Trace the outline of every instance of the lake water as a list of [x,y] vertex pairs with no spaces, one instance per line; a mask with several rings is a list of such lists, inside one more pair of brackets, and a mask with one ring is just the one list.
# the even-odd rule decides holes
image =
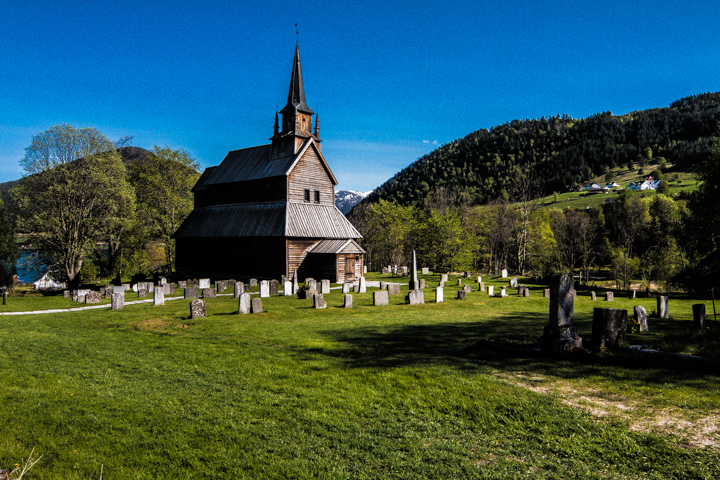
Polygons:
[[37,260],[37,252],[32,250],[22,249],[24,250],[20,250],[20,257],[17,264],[17,274],[20,281],[24,283],[36,281],[46,273],[47,267],[41,264]]

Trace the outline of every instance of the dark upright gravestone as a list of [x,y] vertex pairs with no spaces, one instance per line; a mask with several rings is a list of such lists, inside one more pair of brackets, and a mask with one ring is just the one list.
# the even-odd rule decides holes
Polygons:
[[704,304],[693,304],[692,307],[694,324],[694,328],[700,330],[704,330],[706,322],[706,308]]
[[85,299],[85,303],[88,304],[96,304],[101,302],[102,298],[101,294],[98,292],[92,291],[90,291],[86,294]]
[[545,347],[548,347],[554,350],[566,350],[570,351],[582,347],[582,340],[579,336],[574,325],[574,311],[573,280],[571,275],[556,275],[552,277],[550,288],[550,298],[549,321],[544,330],[544,334],[541,340]]
[[591,344],[594,349],[616,348],[624,345],[627,328],[627,310],[603,308],[595,308],[593,314],[592,335]]
[[199,287],[197,286],[187,286],[184,290],[184,298],[187,299],[199,299]]
[[215,289],[211,288],[204,288],[206,289],[202,289],[203,298],[216,298],[217,295]]
[[270,296],[277,296],[279,293],[279,284],[278,280],[274,279],[272,279],[271,281],[270,279],[269,292]]
[[251,313],[255,314],[256,313],[262,313],[263,311],[262,302],[261,298],[255,298],[251,299]]
[[461,300],[465,300],[466,298],[466,292],[464,289],[460,289],[457,293],[457,299]]

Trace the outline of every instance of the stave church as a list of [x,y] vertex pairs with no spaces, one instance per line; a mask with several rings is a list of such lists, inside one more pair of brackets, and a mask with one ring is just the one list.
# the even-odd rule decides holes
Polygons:
[[362,275],[365,252],[357,241],[362,237],[335,205],[335,187],[338,183],[322,153],[317,114],[313,131],[313,113],[306,101],[298,47],[296,43],[287,103],[280,111],[282,122],[275,113],[274,131],[269,144],[230,151],[219,165],[206,168],[193,189],[194,209],[174,235],[176,242],[176,270],[182,275],[221,278],[290,278],[296,271],[300,279],[308,277],[342,283],[354,281]]

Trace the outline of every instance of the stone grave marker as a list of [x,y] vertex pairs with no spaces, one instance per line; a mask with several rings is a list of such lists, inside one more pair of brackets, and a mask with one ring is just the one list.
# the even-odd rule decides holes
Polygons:
[[202,292],[203,298],[216,298],[217,295],[215,289],[211,288],[204,288],[206,289],[202,289]]
[[182,281],[178,281],[178,288],[179,288],[183,289],[187,287],[187,281],[181,280]]
[[309,278],[307,280],[306,278],[305,284],[307,287],[312,288],[317,290],[317,282],[315,279]]
[[464,291],[467,293],[471,293],[471,286],[469,285],[464,285],[462,289]]
[[155,306],[164,305],[165,301],[164,296],[164,288],[155,288],[154,291],[154,295],[153,299],[154,299],[153,305]]
[[457,285],[460,286],[462,285],[462,278],[458,278],[457,281]]
[[348,282],[342,284],[342,293],[345,294],[349,294],[352,287],[352,283],[346,283]]
[[423,289],[426,287],[426,280],[424,279],[420,279],[419,282],[419,286],[418,288],[422,290]]
[[313,299],[314,296],[318,293],[315,287],[306,287],[305,289],[301,289],[298,293],[298,297],[301,299]]
[[464,289],[460,289],[457,293],[457,297],[455,297],[459,300],[465,300],[466,298],[466,292]]
[[245,293],[243,292],[237,297],[239,301],[238,304],[238,314],[247,314],[251,313],[251,297],[249,293]]
[[148,290],[146,289],[139,289],[138,292],[138,298],[143,298],[148,296],[149,294]]
[[444,296],[443,287],[439,287],[435,288],[435,299],[436,303],[443,303],[444,301]]
[[408,266],[402,266],[402,274],[403,276],[407,276],[409,272]]
[[373,305],[378,306],[385,306],[389,304],[389,298],[388,291],[377,291],[373,292]]
[[448,275],[447,273],[443,273],[442,275],[441,273],[441,282],[447,282],[448,280]]
[[593,313],[592,334],[591,346],[596,349],[615,348],[620,347],[624,345],[627,328],[627,310],[603,308],[595,308]]
[[657,309],[658,317],[662,319],[669,319],[669,298],[666,296],[659,296],[657,299]]
[[293,276],[293,286],[292,293],[295,294],[299,291],[299,287],[298,274],[296,269]]
[[270,288],[269,283],[267,280],[264,280],[260,281],[260,298],[268,298],[270,295]]
[[322,279],[320,283],[321,287],[320,289],[320,293],[324,295],[330,293],[330,280],[328,279]]
[[509,284],[511,288],[516,288],[518,284],[517,282],[517,278],[515,277],[514,277],[510,279]]
[[487,288],[487,292],[490,297],[494,296],[494,286],[488,286]]
[[480,285],[482,282],[483,284],[482,277],[483,276],[479,276],[478,275],[477,280],[478,285]]
[[205,289],[210,288],[211,284],[210,279],[208,278],[201,278],[200,280],[199,278],[199,283],[198,285],[201,290]]
[[69,290],[64,290],[63,293],[63,297],[66,298],[71,298],[71,294]]
[[239,299],[241,294],[245,293],[244,283],[242,282],[235,282],[234,289],[234,297]]
[[411,290],[408,294],[406,298],[406,303],[411,305],[415,305],[424,304],[424,295],[422,290]]
[[258,280],[255,278],[251,278],[249,281],[249,288],[257,287],[258,285]]
[[551,293],[551,289],[547,288],[549,289],[544,289],[544,296],[545,298],[549,298],[551,296],[550,291]]
[[276,279],[272,279],[269,283],[269,295],[272,296],[277,296],[279,293],[279,283]]
[[524,289],[524,294],[523,292],[524,297],[530,297],[530,289],[526,287]]
[[705,330],[706,322],[706,309],[705,304],[693,304],[692,306],[694,326],[695,329],[703,331]]
[[634,299],[636,298],[637,294],[637,290],[633,289],[631,293],[631,298]]
[[366,293],[366,282],[365,277],[360,277],[359,280],[358,284],[359,288],[359,293]]
[[549,321],[545,327],[543,336],[541,340],[543,345],[554,350],[573,350],[582,346],[582,339],[578,336],[576,327],[574,325],[574,301],[575,297],[571,294],[574,286],[572,275],[554,275],[551,280],[550,291],[550,298]]
[[152,293],[154,290],[154,286],[155,288],[154,282],[147,282],[147,289],[149,293]]
[[190,302],[190,318],[193,319],[206,317],[206,312],[205,301],[197,299]]
[[91,291],[86,294],[85,299],[85,303],[88,304],[94,304],[101,303],[102,299],[102,297],[99,292]]
[[283,283],[283,295],[286,296],[292,296],[293,292],[291,291],[293,290],[292,286],[292,282],[286,279]]
[[352,294],[346,294],[344,297],[344,308],[353,308]]
[[424,275],[428,275],[429,273],[429,268],[427,267],[422,267],[421,272]]
[[387,290],[389,295],[399,295],[400,293],[400,284],[396,283],[388,283],[387,286]]
[[478,285],[478,291],[483,292],[485,292],[485,287],[484,282],[480,281]]
[[324,298],[323,294],[319,293],[314,295],[314,308],[317,309],[322,309],[326,308],[326,302]]
[[444,287],[445,286],[445,282],[444,281],[440,281],[438,286],[440,287]]
[[508,271],[505,269],[504,268],[501,272],[502,279],[503,278],[507,278],[508,276]]
[[111,299],[111,309],[116,310],[120,310],[124,308],[124,293],[113,293]]
[[378,287],[382,290],[386,290],[388,282],[381,281],[380,283],[380,287]]
[[607,292],[606,293],[606,301],[608,301],[610,302],[614,301],[614,293],[609,291]]
[[197,286],[189,286],[184,289],[184,299],[199,299],[199,287]]
[[502,288],[501,286],[500,297],[507,297],[508,295],[506,289],[507,288],[503,286]]
[[159,285],[163,285],[167,283],[167,279],[165,277],[161,277],[159,281]]
[[255,314],[258,313],[262,313],[263,311],[262,302],[261,298],[252,298],[251,303],[251,313]]
[[419,284],[418,279],[417,268],[416,253],[413,249],[412,263],[411,280],[410,278],[409,287],[411,291],[418,288]]
[[390,272],[390,268],[386,267],[382,267],[382,269],[381,273],[384,274],[389,274]]
[[647,313],[645,308],[641,305],[636,305],[638,306],[634,306],[634,317],[639,326],[639,331],[644,332],[648,331]]
[[227,283],[224,281],[216,281],[215,285],[216,289],[216,293],[224,293],[227,287]]
[[597,296],[595,291],[591,291],[591,299],[592,301],[596,301],[597,300]]

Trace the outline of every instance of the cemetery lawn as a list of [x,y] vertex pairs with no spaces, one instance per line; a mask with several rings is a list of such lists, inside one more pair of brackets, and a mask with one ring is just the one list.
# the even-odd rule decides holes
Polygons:
[[[544,356],[530,347],[542,333],[549,307],[540,287],[532,285],[532,297],[490,298],[473,290],[465,301],[454,300],[458,286],[445,288],[445,303],[435,305],[431,287],[425,290],[426,305],[406,307],[402,296],[392,296],[388,307],[372,307],[372,293],[354,294],[354,309],[344,310],[339,289],[326,296],[328,309],[315,311],[310,300],[280,297],[262,299],[266,313],[240,316],[231,295],[206,300],[209,317],[189,321],[189,301],[177,300],[155,308],[150,304],[128,305],[123,311],[104,310],[20,316],[0,316],[0,468],[11,468],[34,449],[42,458],[24,479],[91,479],[102,479],[293,478],[361,479],[366,478],[613,478],[720,478],[720,392],[716,373],[672,365],[631,362],[617,355]],[[629,342],[718,358],[718,340],[711,333],[693,334],[690,307],[694,300],[670,300],[671,320],[649,319],[651,333],[629,335]],[[618,298],[612,303],[592,300],[579,290],[575,313],[581,336],[590,338],[592,307],[628,308],[641,303],[651,314],[656,300]],[[48,298],[52,305],[72,306],[68,299]],[[42,299],[31,299],[31,307],[37,310]],[[436,285],[438,277],[426,276],[430,285]],[[506,285],[500,278],[485,284]],[[14,303],[30,300],[11,296]]]

